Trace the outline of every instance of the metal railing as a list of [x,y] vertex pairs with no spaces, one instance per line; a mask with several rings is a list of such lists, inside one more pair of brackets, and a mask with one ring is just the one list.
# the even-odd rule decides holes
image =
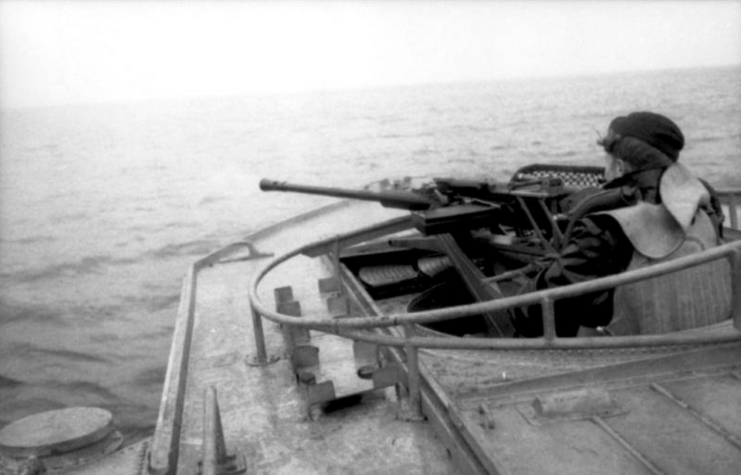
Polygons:
[[[357,340],[389,346],[446,349],[487,349],[491,350],[609,348],[708,343],[741,339],[741,241],[723,245],[703,252],[647,267],[586,282],[486,302],[421,312],[341,319],[305,316],[299,318],[281,314],[267,308],[259,299],[257,289],[263,278],[278,265],[298,255],[317,256],[332,248],[337,254],[340,243],[346,246],[361,241],[360,236],[377,236],[379,230],[389,229],[389,222],[305,245],[276,258],[260,271],[251,284],[249,296],[253,316],[258,361],[266,361],[265,347],[261,321],[263,317],[280,324],[291,325],[342,335]],[[678,333],[646,335],[557,338],[555,330],[554,304],[556,300],[608,289],[676,272],[724,258],[729,260],[731,273],[731,317],[740,332],[717,335],[705,335],[694,333]],[[421,337],[405,332],[405,338],[361,332],[349,332],[355,330],[430,323],[537,304],[541,306],[544,334],[542,338],[516,339]],[[738,230],[738,206],[741,202],[741,189],[718,189],[719,198],[728,209],[731,227]]]
[[[472,350],[540,350],[645,347],[680,345],[707,344],[741,341],[741,240],[667,262],[590,281],[496,300],[434,310],[422,311],[411,314],[395,314],[337,319],[307,315],[296,317],[278,313],[267,308],[259,298],[257,289],[263,278],[277,266],[299,255],[317,256],[317,249],[327,250],[334,241],[334,257],[339,256],[339,242],[355,241],[360,235],[356,232],[303,246],[279,256],[265,266],[253,280],[249,293],[253,322],[257,364],[270,362],[266,352],[262,324],[262,317],[283,325],[291,325],[336,334],[346,338],[389,347],[404,348],[406,359],[409,408],[414,413],[421,413],[420,372],[418,353],[421,348]],[[558,338],[555,329],[554,304],[557,300],[635,283],[722,259],[729,260],[731,299],[730,314],[736,330],[717,333],[688,332],[648,335],[581,337]],[[528,339],[504,338],[459,338],[420,336],[414,332],[413,325],[429,323],[515,308],[540,304],[544,331],[543,337]],[[403,337],[380,332],[360,331],[397,326],[403,328]],[[382,222],[379,226],[365,230],[372,233],[389,225]]]
[[[299,318],[281,314],[271,310],[259,299],[257,289],[263,278],[274,268],[293,257],[304,254],[315,255],[314,249],[327,247],[327,240],[303,246],[277,257],[261,270],[252,282],[249,298],[254,317],[263,317],[280,324],[291,325],[337,334],[360,340],[384,345],[401,347],[411,345],[422,348],[470,349],[498,349],[597,348],[664,345],[671,344],[710,342],[741,339],[741,332],[710,336],[687,333],[609,337],[573,338],[556,338],[553,305],[556,300],[608,289],[653,278],[725,258],[729,260],[731,271],[731,315],[737,328],[741,329],[741,241],[723,245],[703,252],[647,267],[586,282],[496,300],[440,309],[417,312],[413,314],[395,314],[367,317],[336,319],[306,315]],[[449,338],[410,336],[404,338],[347,331],[353,330],[432,323],[457,318],[510,309],[530,305],[540,305],[542,310],[544,337],[531,339]],[[264,341],[256,341],[256,348],[264,348]],[[256,331],[255,339],[263,339],[262,335]]]
[[[257,289],[263,278],[278,265],[298,255],[316,256],[330,249],[337,253],[340,243],[345,246],[361,241],[363,236],[377,237],[380,231],[403,228],[403,221],[393,219],[392,226],[386,223],[305,245],[276,258],[260,271],[250,286],[249,298],[256,329],[255,333],[258,362],[266,359],[264,339],[262,332],[261,316],[280,324],[293,325],[338,334],[362,341],[400,347],[412,345],[420,348],[465,349],[490,349],[609,348],[711,342],[727,339],[738,339],[741,333],[709,336],[690,333],[609,337],[557,338],[555,332],[554,304],[556,300],[608,289],[645,280],[725,258],[729,260],[731,271],[731,316],[737,329],[741,330],[741,241],[723,245],[703,252],[652,266],[573,285],[545,290],[497,300],[422,312],[341,319],[305,316],[299,318],[280,314],[269,309],[259,299]],[[544,333],[544,337],[531,339],[449,338],[408,335],[404,338],[367,333],[347,332],[354,330],[430,323],[495,311],[499,311],[535,304],[541,305]],[[741,189],[723,189],[718,191],[719,198],[728,211],[731,228],[738,229],[738,206],[741,202]]]

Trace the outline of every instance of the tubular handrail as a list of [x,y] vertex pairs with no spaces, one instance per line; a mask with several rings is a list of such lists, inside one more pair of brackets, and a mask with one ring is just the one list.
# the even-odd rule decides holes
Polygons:
[[[588,338],[567,338],[571,343],[558,343],[555,335],[552,306],[554,301],[579,294],[603,290],[648,279],[725,258],[730,260],[732,279],[732,316],[741,322],[741,241],[723,245],[703,252],[652,266],[605,277],[591,281],[496,300],[434,310],[423,311],[412,314],[393,314],[374,317],[358,317],[343,319],[330,319],[306,315],[299,318],[277,313],[267,308],[259,298],[257,288],[267,273],[282,263],[298,255],[310,253],[313,248],[326,246],[326,239],[315,243],[311,243],[288,252],[272,260],[256,275],[250,287],[249,299],[253,311],[276,323],[291,325],[350,336],[346,332],[351,329],[379,328],[403,325],[428,323],[540,303],[543,309],[544,326],[546,333],[544,338],[530,340],[534,345],[524,345],[529,348],[626,346],[643,344],[654,345],[664,342],[698,342],[697,335],[688,334],[648,335]],[[506,339],[469,338],[465,348],[505,349],[523,346],[508,344]],[[446,338],[448,345],[429,337],[414,337],[413,341],[418,347],[461,348],[460,342],[454,343],[456,339]],[[374,339],[388,345],[399,346],[409,343],[409,338],[404,339],[377,335],[376,337],[354,333],[351,337],[368,341]],[[702,341],[728,340],[728,336],[703,337]],[[741,331],[737,335],[731,334],[731,339],[741,339]]]
[[383,346],[401,347],[409,345],[419,348],[442,350],[488,350],[493,351],[568,350],[650,348],[684,345],[702,345],[741,341],[741,332],[727,332],[710,335],[699,333],[681,333],[642,335],[556,338],[552,340],[544,338],[486,338],[476,337],[458,338],[427,336],[414,336],[407,339],[368,332],[329,332],[350,339]]

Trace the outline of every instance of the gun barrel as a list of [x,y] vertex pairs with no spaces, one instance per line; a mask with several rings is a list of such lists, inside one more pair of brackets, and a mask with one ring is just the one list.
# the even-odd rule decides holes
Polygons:
[[307,194],[378,202],[386,207],[397,208],[409,210],[427,210],[435,204],[432,200],[412,192],[396,191],[386,191],[376,192],[365,190],[353,190],[331,187],[325,187],[288,183],[288,182],[263,179],[260,182],[260,189],[264,191],[273,191],[294,192]]

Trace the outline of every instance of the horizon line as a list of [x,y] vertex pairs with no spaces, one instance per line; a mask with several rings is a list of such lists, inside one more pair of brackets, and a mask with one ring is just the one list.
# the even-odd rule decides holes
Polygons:
[[188,101],[199,101],[211,99],[218,99],[310,95],[326,93],[331,94],[345,91],[382,90],[398,88],[431,87],[436,86],[490,83],[504,83],[514,81],[533,80],[553,80],[573,78],[600,78],[609,76],[632,75],[664,73],[675,71],[685,71],[741,68],[741,61],[735,63],[712,65],[684,66],[626,70],[564,73],[558,74],[547,74],[502,76],[477,79],[445,79],[437,81],[407,83],[403,82],[384,84],[347,86],[320,87],[292,90],[237,91],[209,94],[184,94],[177,96],[159,96],[123,99],[108,99],[65,102],[52,102],[45,104],[19,104],[8,106],[2,105],[5,101],[0,96],[0,112],[6,112],[25,110],[33,110],[84,107],[109,106],[124,106],[128,105]]

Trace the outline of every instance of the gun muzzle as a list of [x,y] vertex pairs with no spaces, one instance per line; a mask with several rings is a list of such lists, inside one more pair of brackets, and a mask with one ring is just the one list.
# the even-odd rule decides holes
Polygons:
[[285,182],[281,182],[264,178],[260,180],[259,186],[262,191],[288,191],[281,185],[285,185]]

